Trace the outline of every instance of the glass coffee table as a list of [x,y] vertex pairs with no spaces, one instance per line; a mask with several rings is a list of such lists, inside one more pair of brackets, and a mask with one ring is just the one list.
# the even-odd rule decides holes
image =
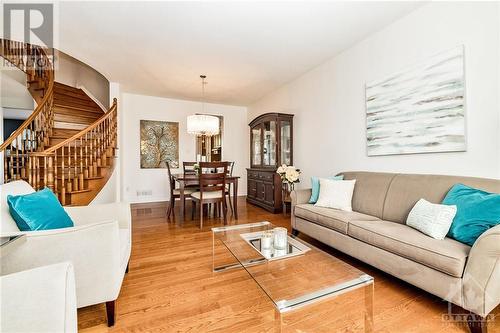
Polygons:
[[337,258],[292,235],[288,235],[288,245],[285,253],[280,253],[281,250],[263,249],[257,235],[272,230],[276,227],[268,221],[254,223],[212,228],[213,244],[213,272],[220,272],[231,269],[244,268],[275,306],[275,330],[281,332],[284,314],[301,309],[306,310],[318,304],[321,306],[330,299],[340,295],[354,292],[361,293],[361,299],[357,301],[351,301],[344,307],[362,309],[364,319],[364,332],[373,332],[373,306],[374,278],[368,275]]

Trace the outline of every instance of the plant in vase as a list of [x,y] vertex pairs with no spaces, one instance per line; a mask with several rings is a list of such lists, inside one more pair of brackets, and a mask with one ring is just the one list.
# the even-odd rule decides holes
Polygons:
[[197,163],[193,165],[193,170],[195,171],[196,175],[199,175],[200,173],[200,167],[199,163]]
[[300,169],[298,169],[293,166],[288,166],[284,164],[279,167],[278,168],[276,172],[279,174],[282,181],[283,185],[286,185],[289,192],[293,191],[294,189],[294,184],[300,182],[299,175],[300,177]]

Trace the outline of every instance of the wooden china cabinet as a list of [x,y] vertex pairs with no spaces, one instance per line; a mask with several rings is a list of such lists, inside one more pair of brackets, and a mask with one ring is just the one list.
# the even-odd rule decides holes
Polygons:
[[250,128],[250,168],[247,168],[247,201],[258,206],[275,213],[282,211],[282,184],[279,175],[276,173],[277,167],[283,164],[289,165],[293,165],[293,115],[280,113],[266,113],[256,118],[249,124]]

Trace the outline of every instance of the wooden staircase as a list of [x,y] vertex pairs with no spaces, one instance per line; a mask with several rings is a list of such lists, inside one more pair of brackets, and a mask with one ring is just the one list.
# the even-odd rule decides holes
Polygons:
[[[4,182],[22,179],[28,181],[36,190],[47,186],[56,194],[63,205],[87,205],[95,197],[104,186],[113,172],[117,140],[117,103],[116,98],[109,110],[104,110],[82,90],[54,81],[53,68],[46,51],[37,46],[5,40],[1,40],[2,46],[0,55],[27,74],[27,87],[38,105],[31,116],[0,146],[0,152],[3,152]],[[39,57],[38,61],[29,62],[29,57]],[[37,67],[36,63],[44,63],[44,68]]]
[[102,116],[106,111],[101,109],[87,94],[80,89],[68,86],[61,83],[55,82],[54,87],[54,100],[53,104],[54,116],[54,125],[52,134],[50,135],[49,148],[71,137],[92,124]]

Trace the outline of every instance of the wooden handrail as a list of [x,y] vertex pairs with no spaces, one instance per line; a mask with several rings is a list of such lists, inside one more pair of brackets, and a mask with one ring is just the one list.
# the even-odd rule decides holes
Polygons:
[[20,127],[13,132],[0,146],[0,152],[6,149],[7,146],[11,144],[16,138],[24,132],[29,125],[44,109],[45,104],[47,103],[49,99],[53,98],[53,87],[55,81],[51,80],[48,87],[47,92],[42,101],[28,118],[22,123]]
[[[47,103],[53,99],[54,77],[53,68],[48,68],[50,69],[46,69],[47,73],[48,85],[43,98],[41,102],[37,106],[31,115],[22,123],[20,127],[13,132],[0,146],[0,152],[5,150],[13,141],[27,129],[30,124],[39,114],[45,110]],[[5,45],[11,41],[6,40],[0,38],[1,44],[0,55],[13,64],[13,65],[18,65],[10,58],[8,54],[5,54]],[[39,49],[45,56],[48,60],[48,57],[43,49],[39,47]],[[18,68],[27,74],[29,73],[25,68]],[[29,44],[25,44],[27,48]],[[23,44],[18,42],[16,43]]]
[[113,116],[113,112],[115,112],[117,107],[117,98],[113,98],[113,103],[109,110],[102,116],[95,121],[95,122],[73,136],[64,140],[64,141],[45,150],[42,153],[46,155],[54,152],[58,149],[67,145],[72,142],[82,137],[89,132],[94,129],[105,120],[110,117]]
[[19,69],[26,73],[27,88],[38,104],[33,112],[0,146],[0,150],[3,154],[3,181],[7,182],[21,179],[28,180],[33,167],[40,168],[40,163],[32,159],[30,154],[42,150],[49,144],[54,124],[54,112],[53,107],[54,97],[54,78],[53,65],[47,53],[42,47],[21,42],[0,39],[0,55]]

